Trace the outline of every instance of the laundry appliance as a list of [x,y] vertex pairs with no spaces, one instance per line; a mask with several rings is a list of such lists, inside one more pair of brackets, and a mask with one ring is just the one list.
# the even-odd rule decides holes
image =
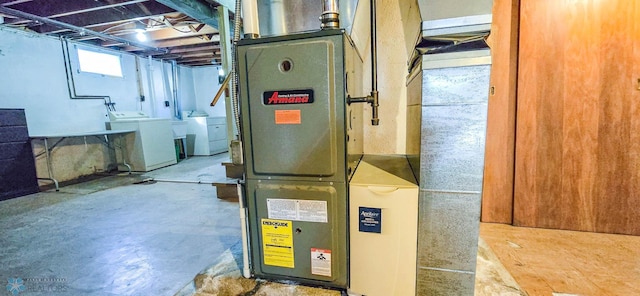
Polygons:
[[[177,162],[176,158],[171,119],[163,118],[151,118],[143,112],[139,111],[109,111],[109,117],[110,121],[105,123],[108,130],[134,130],[137,132],[128,134],[125,138],[125,146],[124,153],[116,152],[116,157],[119,164],[125,162],[131,165],[131,171],[145,172],[174,164]],[[127,170],[123,167],[119,167],[119,170]]]

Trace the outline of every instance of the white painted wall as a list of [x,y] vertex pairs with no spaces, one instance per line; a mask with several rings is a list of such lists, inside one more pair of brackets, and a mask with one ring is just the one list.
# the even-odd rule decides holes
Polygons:
[[59,40],[52,38],[44,38],[28,33],[0,27],[0,67],[3,73],[0,83],[0,108],[21,108],[25,109],[30,134],[43,134],[61,132],[74,132],[104,129],[104,122],[105,108],[103,100],[71,100],[67,86],[67,82],[61,44]]
[[[0,27],[0,66],[5,74],[0,81],[0,108],[24,108],[26,113],[30,134],[53,134],[105,130],[104,123],[107,119],[107,110],[103,99],[71,99],[68,87],[61,42],[57,39],[11,29]],[[142,110],[156,117],[173,118],[172,107],[164,107],[164,101],[169,101],[173,105],[171,86],[171,64],[153,60],[140,59],[143,88],[145,101],[141,103],[136,68],[136,56],[122,53],[123,78],[81,73],[74,73],[76,95],[110,96],[117,110]],[[151,86],[147,81],[150,72],[152,79]],[[185,79],[192,79],[192,75],[186,75]]]
[[195,91],[195,87],[193,73],[193,68],[189,67],[179,66],[179,83],[179,94],[180,110],[192,110],[196,109]]
[[[369,154],[406,154],[406,80],[408,73],[408,60],[420,33],[420,26],[421,22],[419,9],[415,0],[378,0],[377,5],[377,32],[378,70],[379,112],[380,124],[376,126],[371,126],[371,109],[369,103],[364,106],[364,153]],[[370,2],[360,0],[358,4],[355,16],[351,37],[362,55],[364,63],[363,76],[364,93],[370,94],[371,90],[370,17],[369,18]]]
[[[105,130],[105,122],[108,121],[107,110],[103,99],[71,99],[66,76],[62,44],[59,39],[0,26],[0,69],[3,73],[0,79],[0,108],[16,108],[25,109],[30,135],[41,135],[64,134]],[[171,64],[118,52],[121,56],[124,78],[110,77],[76,72],[74,76],[77,95],[87,95],[110,96],[117,110],[141,110],[153,117],[174,118]],[[56,176],[61,182],[108,169],[110,155],[97,141],[90,141],[85,145],[84,141],[67,140],[54,150],[54,170]],[[217,72],[215,67],[195,68],[179,67],[179,105],[183,108],[194,108],[205,96],[209,100],[217,90]],[[38,176],[47,175],[43,157],[38,157],[37,162]],[[217,116],[224,116],[224,103],[210,111]],[[39,143],[34,143],[37,154],[40,150]],[[71,54],[74,52],[74,43],[70,43]],[[169,101],[171,106],[165,107],[165,101]],[[72,64],[78,62],[71,56]],[[144,101],[139,100],[141,95],[145,97]],[[142,82],[142,92],[138,81]]]
[[219,67],[215,66],[207,66],[205,67],[200,67],[192,68],[195,90],[195,98],[196,110],[206,112],[211,116],[226,117],[224,94],[219,100],[215,106],[211,108],[210,104],[214,97],[220,87],[218,80],[218,71]]

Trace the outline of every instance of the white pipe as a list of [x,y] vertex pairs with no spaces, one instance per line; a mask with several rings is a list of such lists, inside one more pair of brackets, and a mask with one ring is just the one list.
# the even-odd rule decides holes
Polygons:
[[[169,108],[172,104],[171,103],[173,95],[172,93],[171,76],[170,78],[171,73],[168,72],[166,68],[167,64],[162,59],[161,61],[162,75],[163,80],[164,92],[163,91],[164,96],[164,100],[165,102],[169,102]],[[171,112],[169,112],[170,115],[166,118],[172,118]]]
[[243,197],[242,185],[238,184],[237,189],[239,200],[240,209],[241,231],[242,240],[243,262],[243,276],[250,279],[251,275],[249,264],[248,237],[247,232],[247,210],[244,204]]
[[245,37],[254,38],[259,36],[259,22],[257,4],[257,0],[246,0],[242,2],[242,17]]
[[178,119],[182,119],[180,114],[179,93],[179,69],[176,61],[174,59],[172,62],[171,60],[172,75],[173,97],[173,108],[174,112],[173,117]]
[[156,113],[155,94],[155,88],[153,74],[153,68],[152,63],[153,61],[151,56],[149,56],[148,59],[148,65],[147,63],[148,69],[147,74],[149,90],[149,101],[151,109],[151,117],[156,117]]

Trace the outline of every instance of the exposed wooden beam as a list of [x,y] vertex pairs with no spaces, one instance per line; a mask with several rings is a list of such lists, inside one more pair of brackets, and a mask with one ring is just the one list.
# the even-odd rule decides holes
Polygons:
[[202,44],[194,46],[175,47],[175,48],[170,49],[169,53],[173,54],[177,54],[189,52],[199,51],[203,51],[214,50],[219,52],[220,48],[219,44],[213,43],[205,43],[207,44]]
[[[91,11],[86,13],[74,15],[69,15],[57,18],[58,21],[80,27],[90,27],[114,23],[118,23],[124,20],[137,20],[149,18],[150,16],[143,12],[135,5],[127,5],[124,10],[114,8],[103,10]],[[155,2],[149,2],[146,6],[153,15],[154,16],[160,16],[165,14],[174,12],[173,9]],[[43,25],[39,26],[30,27],[34,30],[41,33],[50,33],[59,31],[59,27],[48,25]]]
[[[34,15],[26,13],[13,9],[6,7],[0,6],[0,12],[18,16],[22,18],[28,19],[39,22],[45,24],[55,25],[56,26],[71,30],[85,32],[89,34],[97,36],[104,39],[109,39],[129,43],[128,41],[116,36],[112,36],[98,32],[93,31],[83,28],[75,26],[55,20],[41,17]],[[137,42],[130,42],[130,44],[137,46],[150,52],[158,51],[167,52],[167,50],[153,47],[145,44],[141,44]]]
[[210,56],[206,57],[196,57],[180,58],[175,61],[182,62],[189,62],[198,61],[209,60],[218,59],[221,57],[217,56]]
[[156,1],[174,9],[180,11],[193,18],[205,24],[209,25],[214,28],[219,29],[219,20],[217,15],[212,5],[208,5],[202,2],[195,0],[156,0]]
[[201,57],[199,58],[206,57],[211,57],[209,56],[220,57],[219,52],[213,51],[206,51],[204,52],[192,52],[184,53],[179,55],[179,58],[183,59],[190,58]]
[[[182,38],[163,41],[152,43],[155,47],[166,48],[181,46],[193,45],[202,44],[211,44],[211,41],[206,41],[201,38],[197,37],[190,37],[186,38]],[[128,51],[140,51],[135,47],[127,46],[122,49]],[[218,39],[217,35],[211,37],[211,39]]]
[[208,62],[210,63],[201,62],[185,63],[181,63],[180,65],[192,67],[207,66],[216,66],[220,65],[220,62],[216,60],[212,61]]
[[[96,1],[76,0],[65,0],[63,6],[58,2],[49,2],[45,1],[44,3],[38,5],[26,2],[12,6],[12,8],[18,10],[49,18],[57,18],[77,14],[81,14],[101,10],[116,8],[123,6],[150,1],[148,0],[117,0],[111,1],[112,4],[105,5],[104,3]],[[28,22],[29,21],[14,22],[13,24],[19,24]]]
[[235,1],[233,0],[205,0],[208,2],[214,4],[218,4],[223,6],[230,10],[230,11],[232,15],[235,11]]
[[[194,33],[187,29],[185,32],[179,31],[177,30],[181,29],[177,27],[173,28],[169,28],[158,30],[145,32],[145,33],[150,41],[150,43],[157,42],[161,40],[166,40],[200,36],[218,34],[217,30],[208,26],[207,26],[199,32]],[[126,39],[135,40],[137,33],[131,33],[125,34],[113,34],[122,37]],[[100,45],[105,46],[117,46],[122,44],[111,41],[105,41]]]
[[143,12],[148,15],[152,15],[152,12],[146,7],[144,3],[141,2],[136,4]]
[[9,6],[18,4],[28,2],[34,1],[32,0],[0,0],[0,5],[5,6]]
[[[101,31],[115,32],[119,30],[133,29],[134,27],[133,22],[137,21],[141,21],[146,19],[153,23],[153,24],[157,24],[158,20],[157,19],[165,18],[176,19],[183,17],[187,17],[187,21],[193,20],[191,18],[184,16],[181,12],[175,12],[171,13],[166,13],[155,15],[142,16],[138,18],[132,19],[125,19],[109,23],[90,25],[86,27],[90,28],[96,31]],[[56,33],[55,31],[51,33]]]
[[200,24],[196,26],[190,25],[188,26],[191,31],[195,33],[198,32],[199,32],[207,25],[203,24]]

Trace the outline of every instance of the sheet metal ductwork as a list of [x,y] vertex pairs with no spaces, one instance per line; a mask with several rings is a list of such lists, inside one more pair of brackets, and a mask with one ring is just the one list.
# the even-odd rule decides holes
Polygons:
[[326,10],[327,6],[323,1],[293,0],[257,0],[259,24],[260,36],[272,36],[285,35],[304,32],[315,31],[321,28],[321,16],[333,17],[335,14],[331,13],[327,14],[326,11],[334,11],[336,2],[337,2],[339,17],[339,27],[344,28],[349,35],[355,15],[358,0],[352,0],[328,1],[330,10]]
[[491,28],[493,0],[463,0],[459,1],[439,0],[418,0],[422,21],[421,27],[422,31],[421,38],[418,42],[413,61],[421,54],[429,54],[464,51],[487,48],[485,40],[489,33]]
[[420,183],[418,241],[418,258],[428,258],[428,260],[418,260],[417,269],[416,295],[474,295],[475,278],[482,192],[487,114],[491,68],[491,53],[485,41],[490,32],[492,17],[492,0],[419,0],[422,21],[420,37],[409,65],[410,69],[407,81],[407,156]]

